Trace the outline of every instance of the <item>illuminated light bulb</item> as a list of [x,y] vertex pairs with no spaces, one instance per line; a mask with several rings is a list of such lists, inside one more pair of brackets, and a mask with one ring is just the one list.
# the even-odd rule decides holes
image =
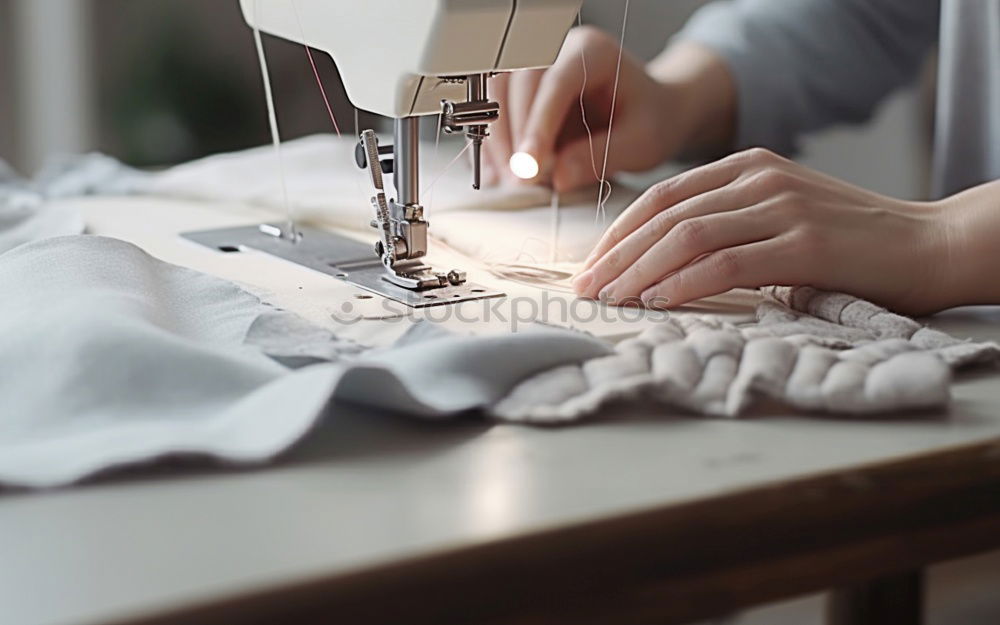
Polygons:
[[531,154],[524,152],[516,152],[509,158],[509,166],[512,173],[520,179],[528,180],[536,177],[539,172],[539,166],[537,161]]

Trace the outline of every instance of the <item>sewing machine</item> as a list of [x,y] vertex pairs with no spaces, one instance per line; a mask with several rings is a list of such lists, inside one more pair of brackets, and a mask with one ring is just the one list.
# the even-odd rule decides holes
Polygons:
[[[252,28],[327,52],[337,64],[350,100],[357,108],[394,118],[393,145],[381,145],[373,129],[361,131],[355,157],[358,166],[367,169],[375,218],[370,223],[379,233],[373,257],[369,248],[352,239],[310,228],[292,232],[275,225],[186,233],[184,237],[218,249],[254,248],[329,274],[410,306],[419,307],[504,295],[468,282],[462,269],[439,270],[426,264],[429,225],[420,202],[419,157],[419,117],[441,114],[441,128],[447,133],[464,133],[471,145],[474,189],[479,189],[482,141],[489,136],[488,125],[498,118],[500,105],[489,98],[488,82],[496,73],[549,66],[554,61],[583,0],[240,0],[244,18]],[[396,197],[388,200],[382,176],[392,173]]]

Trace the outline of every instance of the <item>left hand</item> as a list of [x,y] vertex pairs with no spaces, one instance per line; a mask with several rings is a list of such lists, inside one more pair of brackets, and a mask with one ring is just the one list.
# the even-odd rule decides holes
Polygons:
[[735,288],[774,285],[810,285],[822,289],[847,292],[880,303],[902,313],[921,314],[945,307],[938,299],[946,281],[941,272],[947,260],[948,229],[938,204],[896,200],[833,179],[761,149],[752,149],[692,170],[653,186],[629,207],[605,233],[574,282],[574,289],[582,296],[623,304],[640,296],[645,304],[664,302],[673,307]]

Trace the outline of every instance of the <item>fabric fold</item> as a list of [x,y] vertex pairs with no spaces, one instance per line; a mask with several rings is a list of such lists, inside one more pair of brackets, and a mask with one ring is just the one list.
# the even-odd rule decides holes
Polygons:
[[290,447],[323,418],[335,418],[334,399],[430,418],[444,418],[494,405],[524,378],[555,367],[608,355],[611,347],[582,333],[544,327],[512,336],[462,336],[445,332],[427,324],[417,324],[395,347],[376,350],[339,338],[334,331],[320,329],[287,312],[275,310],[232,283],[157,260],[129,243],[104,237],[70,235],[27,244],[0,256],[0,288],[11,296],[0,301],[0,441],[0,484],[37,488],[64,485],[113,468],[146,464],[165,457],[192,457],[240,466],[266,462]]

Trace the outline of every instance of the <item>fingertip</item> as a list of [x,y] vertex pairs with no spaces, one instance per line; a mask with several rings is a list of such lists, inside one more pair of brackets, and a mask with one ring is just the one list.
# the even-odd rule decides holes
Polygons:
[[558,192],[569,192],[579,187],[582,183],[583,173],[578,163],[572,160],[562,159],[557,166],[553,176],[552,184],[554,189]]
[[572,287],[578,295],[584,296],[593,282],[594,276],[591,271],[583,271],[572,280]]
[[673,306],[671,298],[662,293],[660,285],[656,285],[647,289],[640,294],[640,299],[645,307],[654,310],[666,310]]

